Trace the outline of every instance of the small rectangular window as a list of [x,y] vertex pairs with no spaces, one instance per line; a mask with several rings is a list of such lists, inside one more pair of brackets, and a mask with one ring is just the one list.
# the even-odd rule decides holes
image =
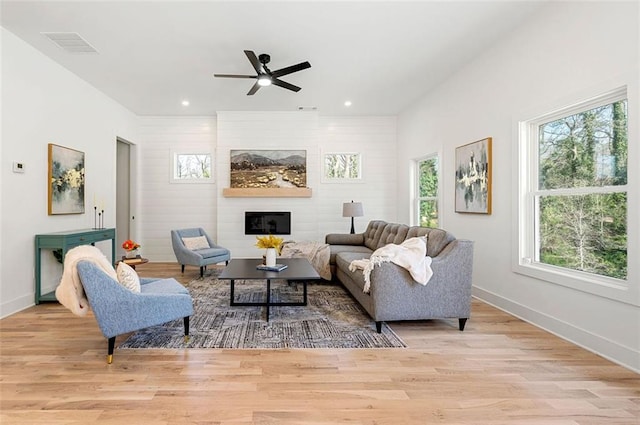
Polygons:
[[198,152],[172,152],[171,156],[172,160],[171,164],[172,168],[171,183],[208,183],[213,182],[213,173],[212,156],[210,153]]
[[326,153],[322,155],[323,161],[323,182],[343,182],[349,180],[361,180],[362,176],[362,158],[360,153]]

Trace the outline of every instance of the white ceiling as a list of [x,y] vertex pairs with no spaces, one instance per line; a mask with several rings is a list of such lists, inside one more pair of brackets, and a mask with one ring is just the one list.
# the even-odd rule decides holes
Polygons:
[[[68,1],[2,1],[0,13],[1,25],[138,115],[213,115],[218,111],[245,110],[297,110],[299,106],[316,107],[322,115],[394,115],[414,101],[520,24],[543,3],[519,1],[364,1],[350,2],[303,1],[198,1]],[[303,88],[297,93],[273,86],[260,89],[253,97],[246,94],[255,80],[214,78],[213,73],[254,74],[253,68],[243,53],[244,49],[271,55],[270,69],[274,70],[308,60],[313,67],[281,78]],[[98,54],[73,54],[62,50],[44,36],[41,32],[76,32],[98,50]],[[354,102],[349,109],[343,105],[345,99]],[[181,106],[182,99],[190,100],[190,107]]]

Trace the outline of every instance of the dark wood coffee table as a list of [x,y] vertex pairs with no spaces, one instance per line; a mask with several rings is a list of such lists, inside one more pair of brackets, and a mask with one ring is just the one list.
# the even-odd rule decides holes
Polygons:
[[[277,272],[258,270],[256,267],[262,263],[262,259],[232,259],[217,279],[224,280],[230,280],[230,306],[266,306],[266,321],[269,321],[269,310],[270,306],[307,306],[307,281],[312,280],[319,280],[320,277],[307,258],[279,258],[277,263],[289,266],[284,270]],[[237,302],[234,300],[235,290],[235,280],[266,280],[266,301],[262,302]],[[285,280],[288,282],[302,282],[303,286],[303,301],[299,302],[272,302],[270,296],[271,280]]]

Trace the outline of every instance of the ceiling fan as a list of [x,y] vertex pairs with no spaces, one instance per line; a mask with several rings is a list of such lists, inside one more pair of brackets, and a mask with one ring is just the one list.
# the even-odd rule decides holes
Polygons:
[[243,50],[258,75],[214,74],[214,77],[231,78],[247,78],[258,79],[246,95],[254,95],[260,87],[268,86],[272,84],[298,93],[301,88],[286,82],[279,79],[279,77],[303,70],[311,67],[310,63],[306,61],[301,63],[280,69],[272,72],[267,66],[270,61],[270,56],[267,54],[260,54],[258,57],[252,50]]

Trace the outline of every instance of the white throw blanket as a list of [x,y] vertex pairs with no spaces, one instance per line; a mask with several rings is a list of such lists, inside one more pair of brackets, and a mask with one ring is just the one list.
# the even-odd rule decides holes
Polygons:
[[113,265],[99,249],[91,245],[81,245],[70,250],[66,253],[64,262],[62,278],[59,285],[56,289],[55,294],[59,302],[75,314],[79,316],[85,316],[89,309],[89,304],[76,268],[77,263],[82,260],[92,262],[102,269],[105,273],[117,281],[117,276]]
[[365,284],[363,292],[368,293],[370,289],[370,275],[374,267],[385,262],[391,262],[408,270],[415,281],[423,285],[427,284],[433,274],[431,267],[432,258],[426,255],[426,243],[424,237],[416,237],[405,240],[401,245],[389,244],[382,247],[373,252],[369,259],[355,260],[350,263],[349,270],[353,272],[357,270],[363,270]]

